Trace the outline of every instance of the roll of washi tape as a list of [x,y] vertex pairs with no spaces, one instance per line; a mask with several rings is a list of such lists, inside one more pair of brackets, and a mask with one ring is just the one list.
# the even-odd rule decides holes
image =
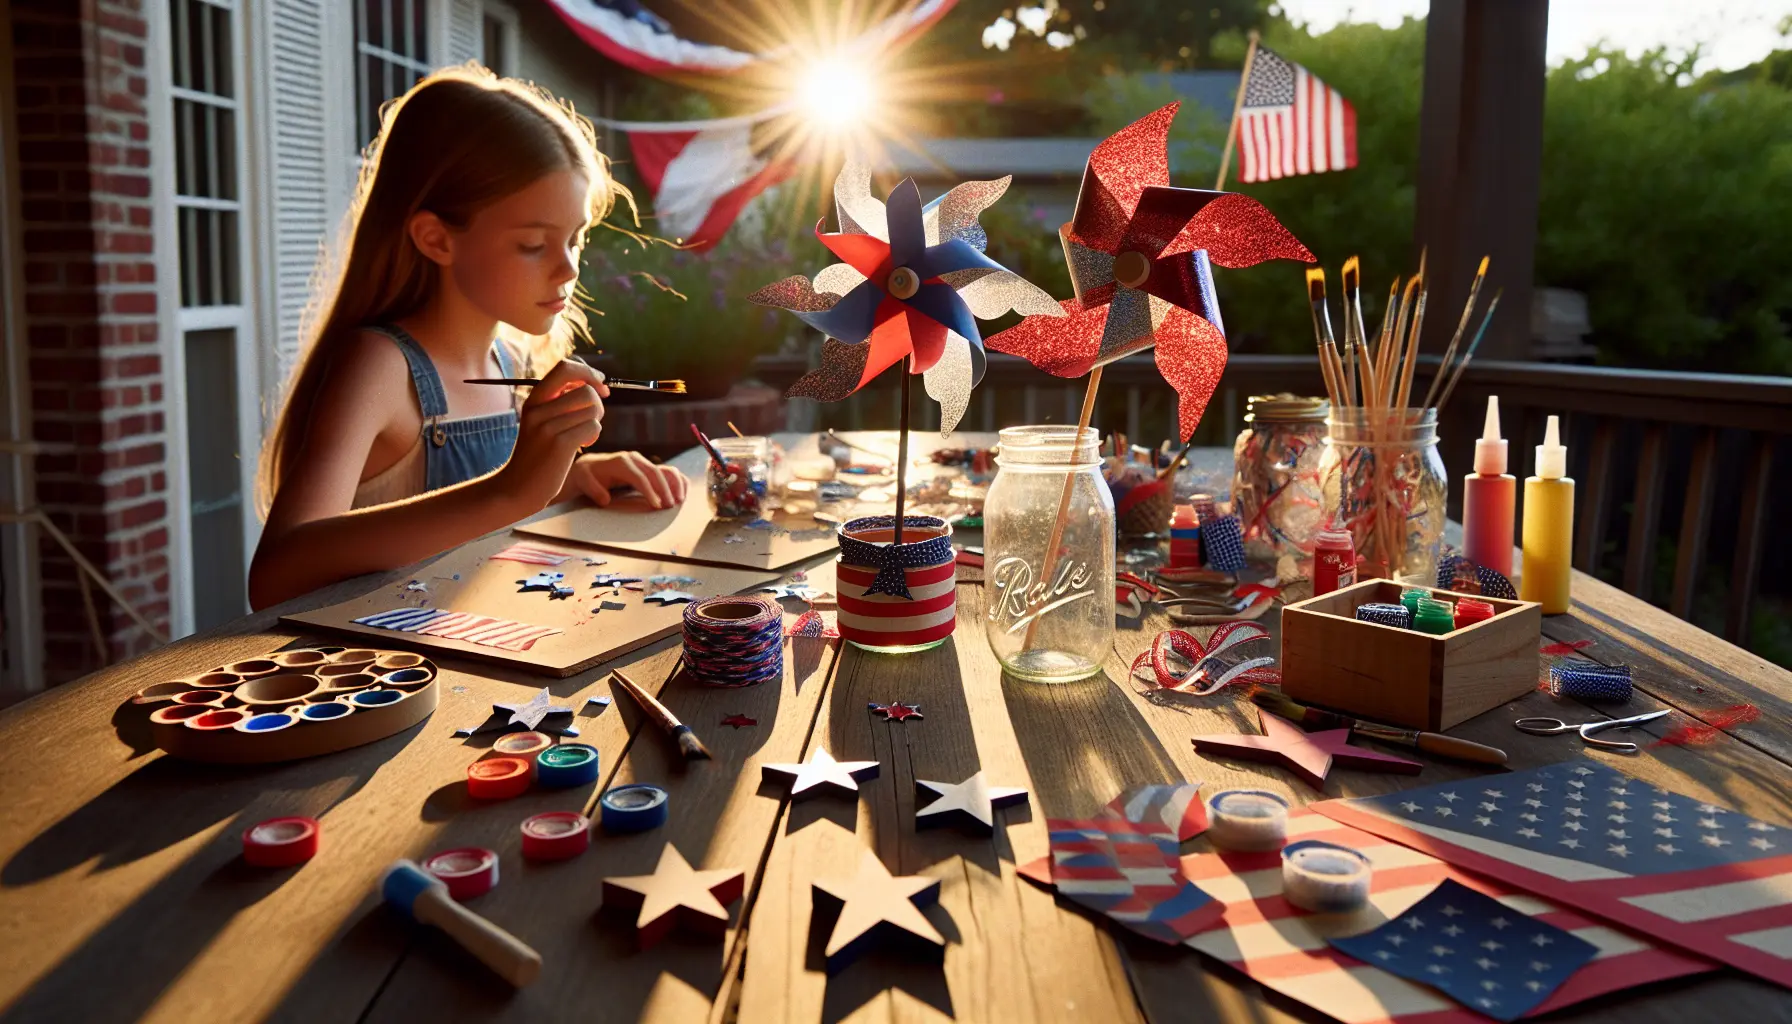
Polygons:
[[353,708],[347,704],[333,701],[320,703],[308,704],[299,712],[299,717],[306,722],[318,722],[335,720],[353,712]]
[[956,620],[956,565],[951,543],[952,528],[937,517],[913,516],[904,517],[904,543],[896,546],[893,541],[895,520],[892,515],[852,519],[838,528],[841,553],[836,561],[837,621],[841,637],[857,646],[879,651],[919,650],[938,645],[955,630]]
[[257,713],[236,723],[234,727],[237,731],[254,734],[269,733],[289,728],[299,722],[297,715],[286,711]]
[[590,843],[589,819],[583,813],[571,811],[555,811],[535,815],[523,821],[521,828],[521,851],[524,857],[531,860],[563,860],[578,856],[588,848]]
[[1293,906],[1319,913],[1336,913],[1353,911],[1365,905],[1369,895],[1372,872],[1368,858],[1356,849],[1318,840],[1307,840],[1288,845],[1283,851],[1283,895]]
[[549,747],[538,754],[535,760],[536,781],[544,788],[568,788],[595,783],[599,774],[599,754],[596,748],[583,744],[572,743]]
[[1570,663],[1550,666],[1549,688],[1552,695],[1589,701],[1619,703],[1628,702],[1632,695],[1631,671],[1628,665],[1607,666],[1591,663]]
[[659,787],[646,784],[631,784],[615,787],[603,793],[600,799],[601,822],[606,831],[622,833],[643,831],[659,827],[667,822],[669,807],[669,794]]
[[1246,852],[1266,851],[1280,848],[1286,842],[1288,809],[1288,800],[1274,793],[1260,790],[1230,790],[1216,794],[1211,801],[1208,837],[1215,847],[1226,850]]
[[532,764],[537,755],[554,745],[553,737],[538,731],[521,732],[504,734],[498,737],[491,749],[492,755],[515,757],[527,760]]
[[783,609],[770,600],[756,597],[716,597],[686,605],[683,618],[684,661],[698,682],[715,687],[742,687],[781,678],[783,669]]
[[458,902],[482,895],[495,887],[499,879],[499,857],[494,851],[482,848],[459,848],[438,853],[429,858],[424,865],[425,870],[445,884],[451,897]]
[[1242,538],[1242,527],[1237,515],[1229,515],[1202,522],[1200,534],[1203,553],[1209,565],[1216,570],[1235,573],[1245,568],[1245,555]]
[[321,828],[315,819],[302,816],[289,816],[270,819],[250,827],[242,833],[243,857],[246,862],[256,867],[283,867],[295,865],[309,860],[317,853]]
[[1370,602],[1357,607],[1355,617],[1359,620],[1402,629],[1410,629],[1412,625],[1412,613],[1402,604],[1392,603]]
[[467,770],[468,794],[475,799],[492,800],[510,799],[528,790],[531,780],[530,762],[522,758],[510,757],[489,757],[472,763]]

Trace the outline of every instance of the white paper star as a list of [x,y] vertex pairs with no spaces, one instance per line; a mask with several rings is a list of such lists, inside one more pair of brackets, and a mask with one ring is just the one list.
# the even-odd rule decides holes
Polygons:
[[1541,991],[1545,987],[1544,983],[1534,979],[1525,981],[1526,987],[1533,993]]
[[1484,970],[1491,970],[1500,966],[1498,962],[1486,957],[1482,957],[1474,961],[1477,965]]
[[1437,975],[1441,975],[1449,972],[1450,969],[1446,966],[1438,964],[1431,964],[1426,967],[1427,972]]
[[1774,844],[1763,837],[1755,837],[1748,840],[1749,845],[1764,851],[1773,848]]
[[1543,808],[1543,802],[1535,798],[1527,798],[1524,802],[1524,804],[1533,808]]
[[1478,816],[1473,820],[1479,825],[1484,827],[1493,825],[1492,818],[1485,816]]
[[1629,819],[1624,814],[1613,814],[1608,816],[1608,820],[1614,822],[1621,824],[1627,823]]
[[1527,812],[1518,816],[1523,820],[1533,822],[1538,822],[1542,819],[1536,814]]
[[1585,784],[1583,781],[1577,780],[1569,780],[1568,785],[1577,789],[1584,788]]
[[790,783],[789,794],[794,801],[826,793],[854,796],[858,793],[858,780],[872,778],[878,774],[879,761],[838,761],[824,748],[817,748],[806,763],[770,763],[762,765],[762,777],[771,780],[786,780]]
[[1580,801],[1584,800],[1584,795],[1578,791],[1571,791],[1565,794],[1566,798],[1571,800]]
[[1571,817],[1577,818],[1583,816],[1584,810],[1578,807],[1567,807],[1563,809],[1563,813]]
[[1484,795],[1496,798],[1503,798],[1503,792],[1495,789],[1487,789],[1483,790],[1483,795]]
[[1553,944],[1553,938],[1545,933],[1538,933],[1529,940],[1538,947],[1542,947]]
[[916,813],[916,828],[954,823],[982,834],[992,834],[994,826],[994,809],[1026,801],[1029,795],[1025,788],[990,786],[982,770],[963,782],[956,784],[918,780],[916,786],[940,797]]
[[1775,830],[1775,826],[1759,821],[1750,821],[1746,827],[1751,830],[1764,832]]
[[1500,808],[1497,804],[1490,801],[1486,801],[1478,805],[1480,809],[1496,813],[1500,811]]
[[1538,838],[1540,834],[1536,830],[1526,827],[1518,830],[1517,834],[1523,837],[1533,839]]
[[1458,795],[1452,791],[1447,791],[1439,794],[1439,798],[1452,803],[1461,798]]
[[1729,841],[1723,839],[1713,834],[1708,834],[1701,837],[1701,842],[1714,848],[1729,845]]
[[[1494,991],[1501,987],[1498,983],[1489,979],[1481,982],[1483,988],[1487,991]],[[1484,998],[1481,1001],[1486,1005],[1494,1005],[1494,1001]]]
[[1399,806],[1408,814],[1416,813],[1422,808],[1419,804],[1409,801],[1400,804]]
[[1441,806],[1434,808],[1434,813],[1440,816],[1448,817],[1453,815],[1453,810],[1447,806]]
[[1652,816],[1654,820],[1664,822],[1672,822],[1676,820],[1670,813],[1660,812]]
[[1699,819],[1699,827],[1705,829],[1718,829],[1724,826],[1714,818],[1710,817]]
[[1542,785],[1537,783],[1527,783],[1526,789],[1533,792],[1543,792],[1546,788]]
[[1579,840],[1571,837],[1560,841],[1560,844],[1571,849],[1577,849],[1581,845]]
[[1494,918],[1489,921],[1490,926],[1498,930],[1503,930],[1511,925],[1511,921],[1503,916]]
[[1657,844],[1656,849],[1661,852],[1670,856],[1680,851],[1671,842],[1666,844]]
[[1405,919],[1405,923],[1409,929],[1415,931],[1424,927],[1422,919],[1416,915]]
[[1440,944],[1432,946],[1430,951],[1432,955],[1441,957],[1452,955],[1454,951],[1449,947]]
[[1608,806],[1620,811],[1627,810],[1629,806],[1625,801],[1618,800],[1616,801],[1609,801]]
[[1661,827],[1653,830],[1655,835],[1670,839],[1678,837],[1671,827]]
[[1452,924],[1445,927],[1443,931],[1446,936],[1454,938],[1461,934],[1464,929],[1456,925]]
[[1405,941],[1405,937],[1395,933],[1391,933],[1386,936],[1386,941],[1390,944],[1397,947],[1403,945]]
[[1583,829],[1583,826],[1577,821],[1570,820],[1564,823],[1563,827],[1570,831],[1577,832]]
[[1479,943],[1481,947],[1491,952],[1500,950],[1504,948],[1502,944],[1495,940],[1490,939]]

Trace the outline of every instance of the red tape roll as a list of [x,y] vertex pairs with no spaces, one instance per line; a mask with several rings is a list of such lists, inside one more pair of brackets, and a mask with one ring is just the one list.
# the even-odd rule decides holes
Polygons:
[[529,789],[532,774],[530,762],[519,757],[490,757],[472,763],[467,770],[467,786],[470,797],[482,800],[497,800],[513,798]]
[[457,901],[463,901],[482,895],[495,887],[499,878],[499,857],[494,851],[482,848],[459,848],[438,853],[427,860],[424,867],[433,876],[445,883],[450,896]]
[[319,846],[320,825],[314,818],[300,816],[269,819],[247,829],[242,836],[244,861],[256,867],[286,867],[306,862],[316,854]]
[[587,849],[590,843],[590,822],[583,813],[569,811],[556,811],[534,815],[521,823],[521,850],[524,857],[531,860],[561,860],[576,857]]

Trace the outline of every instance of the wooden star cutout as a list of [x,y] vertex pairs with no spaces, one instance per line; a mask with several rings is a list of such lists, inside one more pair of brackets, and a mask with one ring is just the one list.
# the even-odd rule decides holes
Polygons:
[[812,895],[816,919],[838,910],[825,950],[828,974],[837,973],[875,945],[897,946],[936,961],[943,959],[945,939],[921,912],[921,908],[937,904],[940,880],[923,876],[893,876],[873,851],[865,850],[853,879],[831,879],[814,881]]
[[720,937],[726,932],[730,915],[725,905],[741,897],[744,887],[743,872],[733,869],[695,870],[671,843],[665,844],[653,875],[604,878],[602,884],[602,907],[607,911],[636,911],[635,926],[639,943],[644,948],[654,945],[675,927],[709,937]]
[[755,726],[758,724],[757,720],[742,714],[737,713],[724,718],[720,723],[726,726],[730,726],[737,729],[744,727]]
[[828,793],[852,797],[858,793],[858,780],[877,777],[879,769],[879,761],[837,761],[825,748],[817,748],[807,763],[763,764],[762,769],[762,780],[788,780],[790,784],[789,794],[793,801]]
[[917,787],[930,791],[940,798],[916,812],[916,829],[952,824],[986,835],[994,832],[994,809],[1027,801],[1028,790],[1018,787],[990,786],[982,770],[963,782],[958,784],[916,780]]
[[1323,789],[1326,776],[1333,765],[1364,770],[1416,775],[1424,766],[1419,762],[1348,745],[1350,730],[1346,728],[1307,733],[1285,720],[1260,710],[1260,720],[1264,735],[1224,734],[1193,737],[1196,750],[1205,755],[1222,755],[1240,759],[1281,763],[1316,789]]
[[510,731],[518,729],[540,731],[551,735],[576,736],[580,733],[571,723],[572,707],[553,704],[549,689],[544,687],[525,703],[493,703],[493,714],[479,726],[457,730],[455,736],[466,737],[495,730]]
[[908,718],[924,719],[918,705],[897,701],[887,705],[871,702],[868,708],[875,714],[882,715],[887,721],[896,722],[905,722]]

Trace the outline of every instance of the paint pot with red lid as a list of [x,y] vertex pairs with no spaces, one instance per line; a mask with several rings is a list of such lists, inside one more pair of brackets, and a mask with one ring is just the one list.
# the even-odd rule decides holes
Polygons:
[[1356,556],[1352,535],[1346,531],[1322,530],[1316,534],[1314,552],[1313,591],[1316,597],[1356,584]]
[[513,798],[525,792],[531,784],[531,763],[523,758],[502,756],[486,758],[472,763],[467,770],[468,793],[473,798],[483,800],[497,800]]
[[243,857],[246,862],[257,867],[286,867],[302,863],[314,857],[319,848],[320,824],[313,818],[301,816],[289,816],[266,820],[247,829],[242,835]]
[[526,859],[540,861],[564,860],[581,855],[590,845],[590,821],[584,814],[574,811],[555,811],[534,815],[521,823],[521,852]]
[[1495,609],[1490,603],[1470,598],[1461,598],[1456,601],[1453,620],[1455,628],[1459,629],[1476,622],[1483,621],[1494,617]]
[[495,851],[482,848],[460,848],[441,852],[430,857],[424,864],[425,870],[445,884],[451,897],[458,902],[482,895],[495,887],[499,879],[499,858]]

